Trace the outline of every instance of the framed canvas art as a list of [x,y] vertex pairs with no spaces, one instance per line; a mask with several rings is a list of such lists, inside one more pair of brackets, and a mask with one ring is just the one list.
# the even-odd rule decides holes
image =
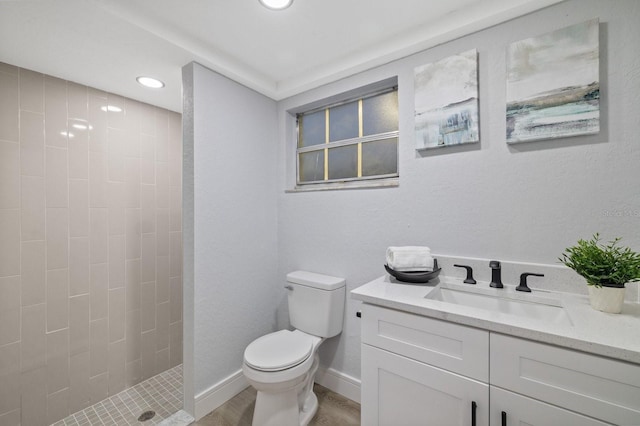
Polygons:
[[415,68],[414,72],[415,102],[415,127],[416,149],[421,150],[470,143],[479,142],[478,105],[478,74],[477,49],[467,51],[438,61]]
[[506,134],[507,143],[513,143],[599,133],[599,37],[598,33],[599,19],[595,19],[539,36],[512,43],[507,49]]

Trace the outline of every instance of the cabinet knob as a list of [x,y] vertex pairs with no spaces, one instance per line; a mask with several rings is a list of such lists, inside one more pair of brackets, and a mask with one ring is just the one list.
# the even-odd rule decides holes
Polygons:
[[356,317],[361,318],[362,316],[361,311],[357,311],[356,313]]

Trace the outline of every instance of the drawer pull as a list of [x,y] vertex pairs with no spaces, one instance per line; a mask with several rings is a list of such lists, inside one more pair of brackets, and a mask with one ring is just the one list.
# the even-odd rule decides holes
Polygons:
[[472,426],[476,426],[476,413],[477,403],[474,401],[472,401],[471,404],[471,424]]
[[507,413],[504,411],[502,411],[501,414],[501,426],[507,426]]

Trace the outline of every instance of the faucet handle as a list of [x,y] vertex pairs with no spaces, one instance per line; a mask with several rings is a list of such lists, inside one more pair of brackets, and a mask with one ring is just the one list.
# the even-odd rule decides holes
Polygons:
[[465,268],[467,274],[465,280],[462,282],[469,284],[475,284],[477,283],[475,279],[473,277],[473,271],[471,266],[457,264],[453,264],[454,267]]
[[525,272],[520,275],[520,282],[518,286],[516,287],[516,291],[529,292],[532,290],[528,287],[527,282],[527,277],[530,276],[544,277],[544,274],[533,273]]

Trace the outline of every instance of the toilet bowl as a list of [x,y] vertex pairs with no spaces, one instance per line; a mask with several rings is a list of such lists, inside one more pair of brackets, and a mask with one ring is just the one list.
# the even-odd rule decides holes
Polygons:
[[316,351],[324,339],[298,331],[282,330],[261,337],[250,344],[245,351],[243,372],[247,380],[258,392],[252,425],[269,426],[306,426],[317,411],[317,398],[312,391],[315,375],[320,361]]
[[287,284],[290,321],[295,330],[280,330],[258,338],[248,345],[244,354],[242,370],[247,380],[257,391],[256,401],[253,418],[252,426],[306,426],[316,413],[318,406],[317,398],[313,391],[314,379],[319,363],[318,347],[325,339],[341,334],[344,310],[345,290],[345,279],[307,272],[298,271],[287,275]]

